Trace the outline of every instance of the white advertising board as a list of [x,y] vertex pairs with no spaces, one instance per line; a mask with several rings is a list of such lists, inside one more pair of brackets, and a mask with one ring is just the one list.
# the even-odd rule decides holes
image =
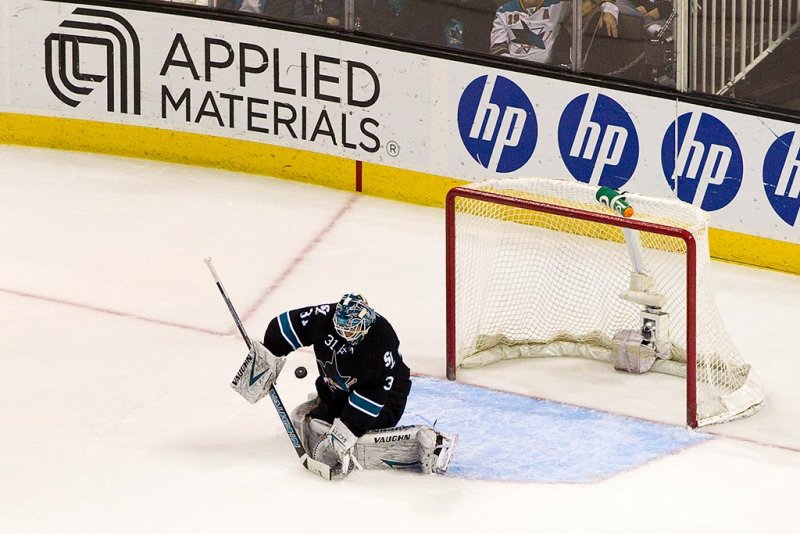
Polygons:
[[182,15],[39,0],[1,0],[0,7],[3,22],[1,111],[136,125],[243,140],[322,153],[465,180],[521,176],[553,176],[662,196],[676,196],[710,211],[713,227],[800,244],[800,125],[647,96],[293,32]]
[[449,170],[459,169],[467,179],[479,180],[503,174],[567,177],[586,183],[661,196],[674,196],[710,212],[713,227],[800,244],[800,151],[800,127],[794,124],[658,98],[464,65],[459,69],[458,82],[451,89],[458,106],[449,112],[456,117]]

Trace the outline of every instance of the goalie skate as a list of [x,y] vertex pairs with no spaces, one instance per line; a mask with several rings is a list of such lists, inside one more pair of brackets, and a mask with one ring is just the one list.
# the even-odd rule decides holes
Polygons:
[[420,455],[421,457],[420,461],[423,472],[427,474],[444,474],[449,467],[455,447],[458,436],[449,437],[442,434],[431,428],[425,428],[420,430],[419,435],[419,439],[421,447]]

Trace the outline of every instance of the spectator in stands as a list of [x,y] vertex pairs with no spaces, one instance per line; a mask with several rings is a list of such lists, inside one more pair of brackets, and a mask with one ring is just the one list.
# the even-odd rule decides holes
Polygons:
[[629,0],[637,11],[643,15],[644,19],[646,36],[649,38],[653,38],[662,34],[667,21],[673,10],[673,4],[672,0]]
[[633,2],[638,12],[644,16],[644,32],[650,48],[647,62],[651,69],[649,78],[659,85],[670,87],[675,87],[677,74],[677,66],[674,60],[673,37],[674,18],[672,17],[674,8],[672,0],[634,0]]
[[255,13],[262,14],[265,10],[269,0],[242,0],[238,2],[239,6],[234,9],[244,12]]
[[[442,24],[445,32],[445,45],[452,48],[459,48],[484,53],[490,50],[485,36],[491,32],[493,21],[497,7],[509,0],[439,0]],[[460,32],[460,40],[458,36]]]
[[291,20],[293,16],[294,4],[294,0],[217,0],[216,7],[221,10],[238,11],[250,13],[261,14],[267,17],[286,20]]
[[344,4],[342,0],[294,0],[294,19],[305,23],[338,27],[343,25]]
[[439,26],[440,16],[430,16],[439,7],[439,2],[422,0],[355,0],[355,15],[361,19],[361,31],[378,35],[415,42],[433,44],[441,44],[444,39],[444,28]]
[[[497,9],[491,34],[491,53],[497,55],[541,63],[550,63],[553,55],[554,46],[566,19],[570,18],[572,10],[571,0],[512,0]],[[588,29],[587,22],[596,15],[600,15],[596,27],[610,37],[617,37],[617,21],[619,12],[613,0],[582,0],[584,31]]]
[[442,25],[444,39],[444,43],[447,47],[463,49],[464,47],[464,24],[462,20],[451,17],[449,18],[443,18],[443,27]]

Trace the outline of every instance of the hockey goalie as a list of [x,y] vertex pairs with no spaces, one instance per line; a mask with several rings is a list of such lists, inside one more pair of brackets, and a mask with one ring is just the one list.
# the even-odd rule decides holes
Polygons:
[[269,322],[262,344],[254,340],[245,363],[254,361],[255,375],[248,380],[237,374],[233,387],[250,402],[258,401],[277,379],[288,354],[304,346],[313,346],[319,373],[315,383],[316,395],[293,410],[291,418],[305,449],[312,458],[331,467],[335,478],[343,478],[355,469],[416,469],[426,473],[441,474],[447,470],[454,447],[455,437],[448,437],[426,425],[396,427],[403,414],[411,387],[410,371],[399,351],[399,340],[390,323],[370,306],[362,295],[347,293],[336,303],[324,304],[283,312]]

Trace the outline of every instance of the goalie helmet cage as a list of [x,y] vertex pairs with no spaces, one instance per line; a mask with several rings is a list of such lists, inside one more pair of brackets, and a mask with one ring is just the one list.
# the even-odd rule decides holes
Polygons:
[[652,370],[686,377],[686,423],[693,428],[743,417],[754,413],[763,403],[763,392],[758,379],[736,350],[718,312],[711,283],[707,217],[703,210],[677,200],[627,195],[635,215],[629,219],[618,216],[595,200],[596,187],[564,180],[537,178],[520,178],[479,182],[450,190],[446,199],[447,378],[454,381],[458,367],[479,367],[505,358],[571,356],[611,362],[612,340],[617,331],[642,327],[641,307],[619,297],[629,286],[632,260],[623,229],[637,230],[638,258],[653,281],[653,291],[665,296],[663,311],[668,313],[671,347],[669,359],[658,359]]

